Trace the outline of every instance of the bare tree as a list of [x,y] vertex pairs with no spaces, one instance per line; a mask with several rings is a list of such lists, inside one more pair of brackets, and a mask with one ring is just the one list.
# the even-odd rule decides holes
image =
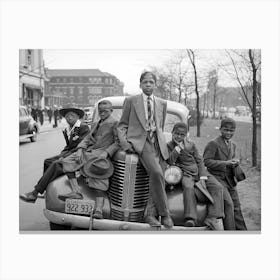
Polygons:
[[195,91],[196,97],[196,109],[197,127],[197,137],[200,137],[200,118],[199,97],[198,82],[197,73],[196,62],[195,58],[196,58],[194,50],[190,49],[187,49],[187,53],[190,61],[193,68],[194,78]]
[[251,111],[252,115],[252,151],[251,149],[252,157],[252,166],[257,166],[257,156],[258,152],[257,135],[257,116],[258,112],[257,108],[261,106],[261,99],[260,82],[261,72],[260,74],[261,66],[261,54],[260,50],[247,49],[249,50],[225,50],[231,62],[232,69],[226,68],[226,72],[230,74],[237,82],[240,87],[241,93],[242,98],[247,104]]

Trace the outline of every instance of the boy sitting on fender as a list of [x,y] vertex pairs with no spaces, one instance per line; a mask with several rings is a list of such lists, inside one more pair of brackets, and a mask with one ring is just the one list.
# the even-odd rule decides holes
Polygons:
[[224,218],[224,210],[222,186],[214,178],[214,177],[207,174],[202,158],[199,154],[197,149],[194,143],[187,139],[188,128],[186,124],[182,122],[179,122],[174,125],[172,132],[172,140],[167,144],[170,156],[168,160],[168,164],[179,166],[183,173],[182,184],[183,189],[184,211],[185,221],[184,225],[187,227],[192,227],[196,226],[197,218],[197,201],[194,189],[195,183],[199,181],[206,190],[206,187],[215,202],[208,205],[208,213],[205,224],[211,228],[217,230],[223,230],[223,224],[221,219]]

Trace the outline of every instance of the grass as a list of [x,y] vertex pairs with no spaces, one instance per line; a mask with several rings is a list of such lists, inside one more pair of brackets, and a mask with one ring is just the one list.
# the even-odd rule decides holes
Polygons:
[[[232,140],[237,144],[236,158],[240,158],[242,168],[247,176],[246,180],[239,183],[237,187],[241,204],[242,210],[248,229],[249,230],[261,230],[261,171],[260,173],[261,165],[261,149],[258,150],[258,168],[251,168],[251,147],[252,127],[251,123],[237,122],[237,126],[235,134]],[[201,127],[201,137],[196,137],[196,127],[190,127],[190,138],[195,142],[200,153],[202,155],[204,149],[207,143],[212,139],[216,138],[219,134],[219,126],[220,122],[219,120],[205,119]],[[261,133],[259,127],[258,132],[258,142],[260,148]]]

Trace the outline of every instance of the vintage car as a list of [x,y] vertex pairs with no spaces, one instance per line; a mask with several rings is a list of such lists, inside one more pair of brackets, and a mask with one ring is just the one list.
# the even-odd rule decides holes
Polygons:
[[38,124],[28,112],[26,107],[24,106],[19,106],[19,140],[22,141],[29,138],[31,141],[32,142],[38,141],[37,140],[37,136],[39,132],[39,128]]
[[[149,194],[149,180],[146,172],[139,160],[137,155],[133,154],[127,154],[120,149],[113,157],[114,172],[110,180],[110,186],[105,201],[103,212],[104,219],[93,219],[92,215],[94,208],[96,191],[87,187],[87,180],[81,175],[78,180],[84,200],[74,200],[68,199],[64,202],[58,198],[58,195],[67,193],[71,191],[70,185],[66,176],[63,176],[50,183],[46,191],[44,215],[49,220],[51,230],[83,229],[106,230],[116,231],[121,230],[147,231],[152,230],[168,230],[163,227],[155,228],[143,222],[143,220]],[[198,191],[196,196],[200,199],[197,207],[198,213],[198,226],[193,228],[188,228],[183,226],[184,219],[183,212],[183,200],[182,189],[177,186],[167,186],[166,188],[171,215],[175,225],[171,230],[186,230],[190,231],[208,229],[202,224],[207,214],[207,205]],[[181,104],[171,101],[167,101],[167,115],[165,125],[165,137],[168,142],[171,138],[171,131],[175,122],[182,121],[187,123],[188,119],[188,109]],[[125,95],[105,98],[112,102],[114,111],[113,115],[116,119],[120,119]],[[93,113],[93,122],[98,120],[98,114],[96,106]]]

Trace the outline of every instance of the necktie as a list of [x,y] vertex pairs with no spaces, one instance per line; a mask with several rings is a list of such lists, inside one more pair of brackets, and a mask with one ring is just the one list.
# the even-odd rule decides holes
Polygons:
[[151,98],[152,97],[148,96],[147,101],[147,105],[148,119],[149,125],[150,125],[152,114],[151,102]]

